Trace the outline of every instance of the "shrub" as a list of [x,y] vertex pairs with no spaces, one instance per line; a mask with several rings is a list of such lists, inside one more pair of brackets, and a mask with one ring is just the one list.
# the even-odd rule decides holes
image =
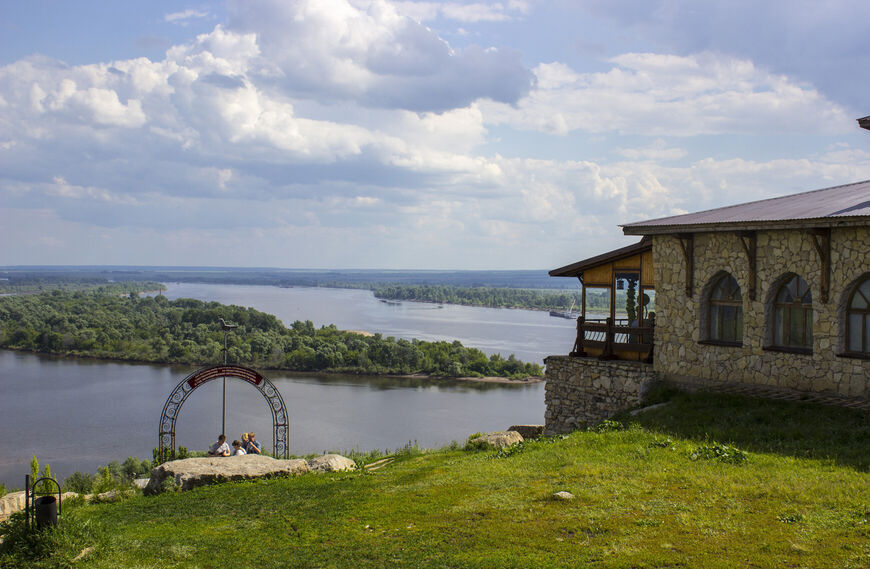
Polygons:
[[656,436],[648,445],[649,448],[673,448],[674,444],[673,440],[669,437],[665,437],[664,439],[660,439]]
[[92,547],[105,542],[105,535],[87,521],[83,521],[74,515],[66,514],[59,526],[46,528],[40,531],[26,530],[25,512],[15,512],[7,521],[0,523],[0,567],[71,567],[76,557],[87,547]]
[[483,433],[477,432],[468,436],[466,443],[463,450],[470,451],[488,450],[491,447],[479,438],[485,434]]
[[608,420],[604,420],[597,424],[588,428],[587,430],[592,432],[599,433],[611,432],[624,430],[625,426],[620,422],[607,419]]
[[[149,462],[149,467],[147,471],[166,462],[174,460],[179,460],[188,458],[192,455],[188,449],[183,446],[179,446],[178,449],[171,449],[163,447],[154,447],[152,453],[153,461]],[[147,461],[143,461],[144,465]]]
[[724,463],[733,464],[741,464],[748,459],[747,453],[735,447],[714,442],[712,443],[698,447],[689,454],[690,460],[717,460]]
[[86,494],[91,493],[96,482],[97,477],[95,475],[76,471],[64,480],[64,491],[72,491],[81,494]]

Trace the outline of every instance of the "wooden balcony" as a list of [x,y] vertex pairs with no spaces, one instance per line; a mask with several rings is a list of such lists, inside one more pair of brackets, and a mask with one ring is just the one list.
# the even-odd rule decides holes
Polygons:
[[582,316],[577,319],[577,335],[574,346],[569,355],[573,357],[596,357],[601,360],[631,360],[652,363],[653,357],[655,322],[654,318],[650,319],[647,326],[631,326],[627,320],[611,318],[601,319],[586,319]]

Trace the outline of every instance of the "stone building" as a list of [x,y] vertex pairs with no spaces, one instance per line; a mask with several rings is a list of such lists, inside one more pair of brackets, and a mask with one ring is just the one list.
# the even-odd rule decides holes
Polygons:
[[640,243],[551,271],[552,276],[575,276],[584,284],[584,311],[578,322],[578,336],[570,355],[547,357],[547,430],[552,433],[568,431],[638,403],[644,390],[655,381],[670,381],[689,387],[756,387],[779,393],[823,395],[862,405],[870,403],[870,181],[846,185],[711,210],[624,225],[624,234],[644,236]]

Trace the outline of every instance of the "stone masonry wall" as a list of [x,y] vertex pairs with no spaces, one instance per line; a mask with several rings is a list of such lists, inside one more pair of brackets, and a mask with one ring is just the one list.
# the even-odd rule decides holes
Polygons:
[[[655,236],[653,248],[656,288],[655,368],[662,379],[699,384],[724,383],[746,383],[870,400],[870,361],[839,356],[844,347],[845,303],[854,285],[870,272],[870,227],[834,228],[831,235],[832,256],[829,300],[821,302],[819,258],[810,235],[800,230],[759,231],[757,238],[757,295],[754,301],[749,299],[748,261],[738,235],[723,232],[695,234],[694,288],[692,299],[685,296],[685,264],[679,241],[675,236]],[[813,354],[784,353],[765,349],[771,342],[772,300],[784,278],[790,273],[798,274],[811,287],[813,303]],[[699,344],[707,338],[705,293],[713,278],[722,271],[728,271],[739,283],[743,297],[743,345],[739,347]]]
[[593,358],[580,358],[565,356],[550,356],[545,359],[546,371],[545,401],[546,405],[545,422],[545,435],[567,433],[610,417],[617,412],[639,404],[642,396],[656,378],[652,365],[628,361],[603,361]]

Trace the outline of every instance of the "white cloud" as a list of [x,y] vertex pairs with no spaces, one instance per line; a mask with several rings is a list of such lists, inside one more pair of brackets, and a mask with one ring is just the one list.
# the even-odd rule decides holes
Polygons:
[[541,64],[536,67],[537,87],[514,106],[486,101],[480,103],[487,124],[506,124],[524,130],[534,130],[554,134],[565,134],[572,131],[636,133],[659,136],[765,132],[840,133],[854,128],[853,119],[842,107],[827,99],[813,88],[758,68],[749,61],[711,53],[703,53],[684,57],[664,54],[629,53],[610,59],[613,66],[609,71],[597,73],[578,73],[562,63]]
[[471,45],[461,50],[452,47],[432,30],[399,13],[393,4],[383,1],[375,1],[360,7],[346,0],[294,0],[286,2],[259,0],[232,3],[230,9],[231,17],[228,29],[243,34],[256,33],[257,43],[262,53],[260,74],[281,84],[282,89],[297,96],[323,97],[338,100],[351,99],[368,106],[423,111],[442,111],[467,105],[483,97],[511,104],[528,91],[533,76],[521,63],[519,54],[502,50]]
[[[469,3],[449,2],[425,2],[405,1],[395,2],[396,9],[401,13],[419,22],[434,20],[440,18],[465,23],[492,22],[499,22],[511,20],[528,13],[531,8],[527,2],[513,0],[505,3],[499,2],[490,3],[476,2]],[[363,5],[362,1],[356,4]]]
[[631,148],[617,149],[617,152],[622,156],[630,160],[639,160],[668,161],[681,159],[687,156],[688,152],[684,148],[668,147],[667,142],[662,139],[657,139],[649,145],[641,148]]
[[164,16],[164,21],[183,26],[187,26],[192,19],[204,19],[209,17],[210,13],[206,10],[187,9],[183,11],[170,13]]
[[[486,268],[558,266],[626,243],[617,224],[870,178],[870,153],[852,144],[795,152],[792,158],[769,159],[694,149],[693,135],[788,132],[838,134],[840,122],[855,131],[854,118],[809,86],[761,68],[748,60],[708,52],[685,56],[631,52],[610,59],[604,72],[580,72],[559,61],[536,66],[534,89],[517,56],[477,47],[457,49],[433,31],[406,17],[409,4],[336,0],[279,2],[256,1],[233,4],[231,21],[170,50],[160,62],[143,58],[74,66],[37,55],[0,68],[0,201],[0,222],[26,246],[0,248],[0,263],[115,262],[289,266],[471,267]],[[440,21],[521,15],[524,8],[503,4],[462,4],[464,12],[448,16],[450,4],[413,3]],[[51,250],[36,247],[47,234],[57,239]],[[99,257],[87,250],[95,242],[103,243]],[[623,148],[613,148],[607,138],[618,139]],[[578,140],[582,149],[565,148]]]

